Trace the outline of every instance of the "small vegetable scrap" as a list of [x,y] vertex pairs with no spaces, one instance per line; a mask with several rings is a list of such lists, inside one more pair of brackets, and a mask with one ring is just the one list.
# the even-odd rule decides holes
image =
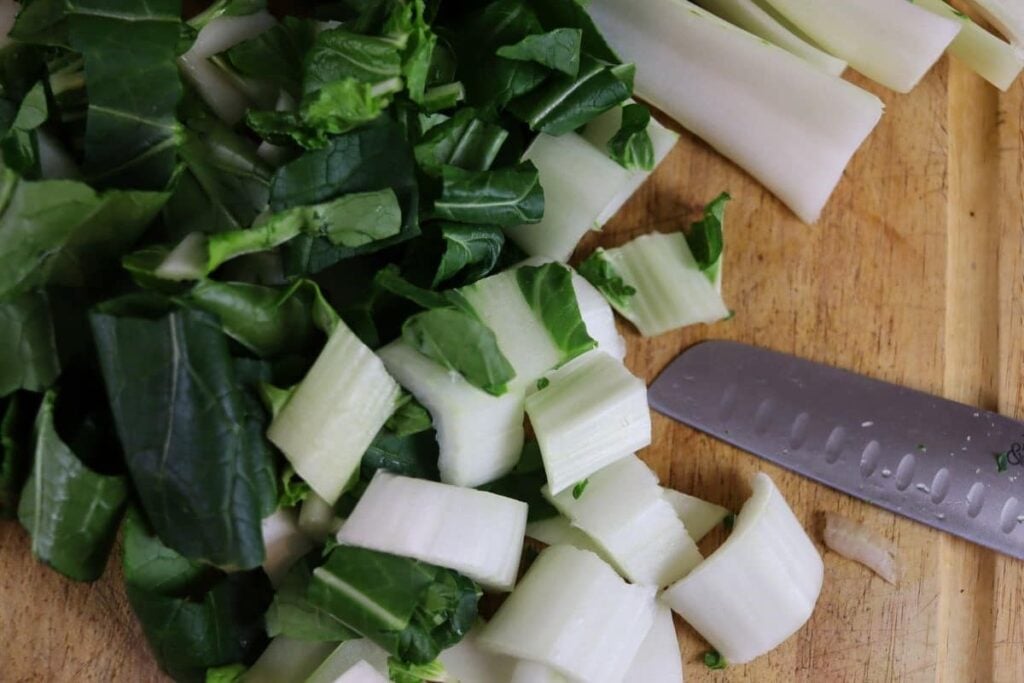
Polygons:
[[826,546],[842,556],[864,565],[890,584],[897,584],[899,569],[895,545],[863,526],[834,513],[827,513],[824,537]]

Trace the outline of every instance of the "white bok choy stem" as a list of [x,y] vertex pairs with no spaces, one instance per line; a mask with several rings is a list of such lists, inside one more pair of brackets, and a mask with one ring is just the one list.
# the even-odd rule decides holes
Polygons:
[[645,383],[630,373],[619,361],[596,349],[579,357],[550,373],[538,383],[539,389],[526,398],[526,410],[538,441],[550,492],[556,495],[606,466],[650,444],[651,440],[651,422]]
[[[313,673],[303,683],[335,683],[344,679],[346,683],[377,683],[381,681],[388,682],[388,677],[383,673],[388,671],[388,653],[369,639],[360,638],[343,642],[335,648]],[[370,670],[377,673],[381,678],[373,679],[365,667],[358,671],[364,678],[343,679],[343,675],[361,662],[368,666]],[[283,680],[303,680],[301,679],[280,679]]]
[[481,631],[479,641],[482,646],[502,654],[545,664],[575,681],[615,683],[622,681],[653,622],[656,607],[655,588],[628,584],[595,554],[567,546],[553,546],[541,552],[518,586]]
[[544,664],[527,660],[521,660],[516,664],[508,683],[570,683],[567,678],[554,669]]
[[320,666],[336,647],[336,643],[304,641],[280,636],[273,638],[255,663],[245,672],[241,680],[245,683],[280,683],[284,681],[304,681]]
[[821,557],[774,483],[766,474],[760,473],[753,480],[753,495],[745,503],[726,542],[693,571],[662,594],[661,599],[690,624],[730,663],[744,663],[770,651],[792,635],[809,619],[821,591],[824,567]]
[[478,637],[482,623],[473,627],[467,635],[455,645],[441,652],[438,659],[449,675],[448,680],[469,683],[483,682],[508,683],[516,664],[514,659],[488,651],[479,645]]
[[298,526],[309,538],[319,544],[323,543],[329,535],[336,534],[343,521],[336,515],[332,506],[314,492],[310,492],[307,498],[302,502],[298,518]]
[[390,679],[364,660],[360,660],[335,679],[329,683],[390,683]]
[[725,20],[799,57],[828,74],[835,76],[841,75],[847,66],[846,62],[827,53],[795,33],[777,19],[754,0],[696,0],[696,3]]
[[589,476],[584,485],[552,496],[546,486],[542,490],[545,496],[573,525],[583,531],[602,548],[603,552],[624,577],[634,583],[663,587],[679,579],[703,560],[694,542],[672,507],[664,498],[656,476],[647,465],[634,455],[630,455]]
[[935,13],[961,23],[962,29],[948,49],[949,53],[996,87],[1005,91],[1015,82],[1024,67],[1024,55],[1011,45],[981,27],[964,14],[956,10],[943,0],[913,0],[919,5]]
[[726,508],[669,488],[662,488],[662,495],[673,508],[693,540],[698,542],[731,513]]
[[298,516],[294,510],[287,508],[282,508],[262,520],[261,527],[266,553],[263,567],[272,584],[276,587],[281,583],[291,566],[300,558],[313,548],[313,542],[301,529],[298,523]]
[[683,675],[682,658],[671,611],[667,606],[659,603],[652,626],[635,657],[624,680],[639,683],[683,683]]
[[526,530],[526,536],[549,546],[558,545],[569,545],[579,549],[593,552],[611,565],[611,561],[602,548],[583,531],[575,526],[565,517],[558,515],[545,519],[528,523]]
[[520,457],[524,441],[524,399],[522,393],[510,391],[501,396],[493,396],[467,382],[460,374],[450,371],[399,339],[377,351],[387,370],[430,412],[439,446],[438,467],[442,481],[461,486],[475,487],[494,481],[512,469]]
[[415,559],[455,570],[493,590],[508,591],[514,585],[522,552],[528,508],[526,503],[492,493],[397,475],[379,469],[337,535],[338,542]]
[[[540,222],[505,229],[506,235],[529,255],[546,257],[559,261],[568,261],[578,242],[587,231],[600,229],[622,206],[650,175],[652,171],[626,169],[609,156],[606,145],[618,129],[621,121],[621,108],[616,107],[591,122],[582,136],[573,132],[558,136],[539,134],[523,155],[523,159],[532,161],[538,169],[545,196],[544,216]],[[678,140],[678,135],[652,119],[647,129],[653,146],[655,167],[664,159]]]
[[685,0],[592,0],[587,9],[614,48],[637,67],[635,87],[639,96],[652,103],[755,177],[807,223],[817,219],[851,157],[880,119],[884,107],[878,98],[841,79],[832,77],[792,54],[727,23]]
[[1006,38],[1019,50],[1024,49],[1024,4],[1017,0],[966,0],[974,8]]
[[905,0],[843,0],[839,2],[822,2],[818,0],[763,0],[771,7],[829,52],[845,60],[857,71],[885,86],[902,93],[909,92],[942,55],[960,30],[960,23],[934,14]]
[[311,368],[269,427],[266,435],[284,454],[295,470],[317,494],[330,504],[335,502],[360,464],[363,454],[392,413],[401,391],[380,360],[343,322],[339,322]]

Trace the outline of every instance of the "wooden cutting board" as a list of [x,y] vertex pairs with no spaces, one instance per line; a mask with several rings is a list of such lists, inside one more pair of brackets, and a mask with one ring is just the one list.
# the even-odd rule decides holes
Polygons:
[[[645,340],[629,330],[629,367],[650,381],[679,351],[706,337],[722,337],[757,343],[1024,418],[1024,84],[1003,95],[945,58],[912,94],[896,96],[852,74],[849,78],[885,99],[887,112],[878,128],[856,156],[818,225],[806,226],[742,172],[686,133],[667,161],[604,232],[588,238],[585,248],[617,244],[650,230],[676,230],[697,217],[703,204],[725,188],[736,198],[727,208],[726,299],[737,315],[730,321]],[[824,588],[812,620],[781,648],[751,664],[710,673],[699,660],[706,646],[688,626],[677,624],[689,680],[845,682],[849,681],[1024,681],[1024,563],[992,553],[841,495],[656,416],[654,445],[642,454],[671,485],[736,509],[749,493],[748,480],[758,469],[770,473],[816,541],[820,539],[820,512],[833,510],[860,521],[896,543],[906,571],[898,587],[888,585],[859,566],[826,551]],[[91,585],[74,584],[32,561],[26,535],[16,523],[0,523],[0,682],[140,682],[160,679],[125,601],[118,562],[112,560],[105,578]]]

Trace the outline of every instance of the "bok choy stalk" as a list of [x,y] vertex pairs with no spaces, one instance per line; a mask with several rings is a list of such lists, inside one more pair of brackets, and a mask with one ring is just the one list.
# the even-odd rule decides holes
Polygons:
[[296,561],[313,548],[313,542],[298,526],[297,516],[293,509],[282,508],[270,516],[263,519],[261,525],[266,556],[263,565],[264,570],[274,587],[278,587],[292,565]]
[[607,148],[609,142],[621,126],[623,108],[617,107],[589,122],[582,135],[568,133],[558,136],[538,134],[522,158],[532,161],[538,169],[544,190],[545,204],[543,219],[536,223],[519,225],[505,229],[506,235],[530,255],[547,257],[559,261],[567,261],[581,238],[587,231],[600,229],[622,206],[667,155],[678,139],[678,135],[662,126],[652,119],[645,128],[653,149],[649,168],[627,168],[612,158]]
[[523,544],[528,508],[526,503],[487,492],[401,476],[379,470],[336,536],[341,543],[412,558],[457,571],[493,590],[508,591],[514,586]]
[[806,222],[815,222],[851,157],[880,119],[883,107],[879,99],[847,82],[824,73],[803,60],[715,17],[685,0],[649,0],[641,4],[627,0],[594,0],[587,8],[595,22],[625,59],[637,64],[636,93],[658,107],[757,178]]
[[330,503],[336,501],[359,466],[364,452],[390,416],[401,393],[399,386],[391,377],[378,357],[358,339],[345,324],[339,321],[312,367],[266,431],[268,438],[280,448],[296,471],[320,497]]
[[560,515],[529,523],[526,528],[526,536],[550,546],[559,545],[569,545],[576,548],[592,552],[611,565],[613,561],[607,556],[602,548],[584,532],[574,525],[566,518]]
[[674,683],[683,681],[682,658],[671,611],[666,605],[658,604],[653,624],[636,655],[624,680],[639,683]]
[[593,553],[566,546],[553,546],[542,551],[517,588],[482,629],[479,637],[481,645],[499,653],[544,664],[575,680],[617,682],[622,681],[653,622],[656,609],[655,588],[627,584],[612,569]]
[[821,3],[810,0],[763,0],[781,15],[826,50],[843,59],[862,74],[898,92],[909,92],[942,55],[960,30],[960,23],[938,16],[903,0],[846,0],[840,3]]
[[324,677],[322,678],[312,677],[312,681],[327,683],[390,683],[390,679],[364,660],[360,660],[353,665],[340,675],[334,678]]
[[391,375],[429,411],[435,428],[439,447],[438,468],[442,482],[463,486],[478,486],[499,478],[514,467],[522,451],[524,439],[524,408],[522,395],[513,391],[496,397],[472,385],[458,373],[450,370],[424,355],[401,339],[378,350],[377,354]]
[[310,676],[305,679],[305,683],[338,683],[342,681],[346,683],[387,683],[388,679],[382,672],[387,671],[388,653],[368,639],[355,639],[340,643]]
[[1024,49],[1024,6],[1015,0],[968,0],[969,4],[973,7],[1006,38],[1019,50]]
[[632,322],[644,337],[654,336],[681,327],[698,323],[708,323],[727,318],[729,314],[720,294],[701,267],[682,233],[667,234],[655,233],[641,236],[620,247],[595,251],[580,267],[581,274],[600,290],[618,312]]
[[568,679],[556,670],[542,663],[526,660],[520,660],[516,665],[512,673],[508,683],[568,683]]
[[599,351],[592,351],[548,374],[537,386],[543,386],[526,398],[526,410],[538,440],[551,494],[556,495],[606,466],[650,444],[651,438],[651,424],[645,383],[630,373],[620,362]]
[[753,480],[753,494],[740,511],[731,534],[724,544],[687,576],[666,590],[661,598],[689,623],[730,663],[745,663],[773,649],[789,637],[809,619],[821,590],[824,569],[820,555],[771,479],[761,472]]
[[335,649],[336,643],[329,642],[305,641],[278,636],[271,641],[257,660],[245,673],[240,680],[246,683],[279,683],[283,681],[305,681]]
[[830,75],[840,76],[846,68],[846,62],[829,54],[799,35],[784,24],[762,6],[763,0],[696,0],[697,4],[725,20],[796,55]]
[[503,683],[508,681],[516,664],[514,659],[485,650],[477,641],[482,622],[471,630],[467,636],[454,646],[442,652],[438,659],[448,673],[450,680],[470,683],[492,681]]
[[673,489],[662,488],[662,497],[670,504],[686,528],[687,532],[694,541],[698,542],[731,513],[725,508]]
[[961,23],[961,30],[948,49],[949,53],[998,88],[1005,91],[1014,83],[1024,66],[1024,55],[1011,45],[992,34],[974,22],[966,15],[956,10],[943,0],[913,0],[919,5],[935,13]]
[[656,476],[638,457],[632,455],[611,464],[588,477],[586,486],[578,496],[575,488],[553,496],[545,487],[545,495],[558,510],[599,545],[624,577],[637,584],[665,586],[679,579],[699,564],[703,559],[694,542],[672,507],[664,498]]

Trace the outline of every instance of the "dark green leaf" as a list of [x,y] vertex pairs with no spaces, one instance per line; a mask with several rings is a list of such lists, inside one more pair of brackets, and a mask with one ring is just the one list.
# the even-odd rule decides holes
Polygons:
[[451,305],[450,300],[443,294],[419,287],[402,277],[397,266],[391,264],[381,269],[374,278],[374,284],[381,289],[413,303],[425,309],[442,308]]
[[34,461],[18,507],[18,519],[31,536],[33,553],[39,560],[68,577],[80,581],[93,581],[102,575],[120,520],[128,494],[127,480],[121,476],[104,476],[89,469],[56,431],[55,416],[56,392],[45,394],[35,426]]
[[163,193],[113,190],[98,194],[86,184],[69,181],[25,181],[9,170],[0,175],[0,195],[5,199],[0,208],[0,299],[48,284],[84,285],[97,275],[108,271],[111,265],[137,238],[166,201],[167,195]]
[[426,415],[427,424],[426,428],[403,436],[384,429],[379,432],[364,455],[361,464],[361,480],[369,482],[377,470],[381,469],[405,476],[436,481],[440,478],[437,465],[438,455],[438,446],[434,432],[430,428],[429,415]]
[[441,195],[435,202],[434,213],[440,218],[458,222],[500,226],[504,227],[539,222],[543,216],[544,206],[544,196],[536,167],[528,160],[515,166],[489,171],[475,172],[447,166],[442,169],[443,188]]
[[507,385],[515,376],[515,371],[500,350],[494,333],[474,316],[457,308],[436,308],[416,314],[408,319],[402,329],[403,339],[411,346],[448,369],[458,372],[470,383],[493,395],[502,395],[507,389]]
[[728,513],[723,519],[723,527],[728,531],[732,530],[736,520],[736,513]]
[[509,134],[500,126],[478,119],[473,109],[462,109],[451,118],[431,128],[415,147],[416,159],[421,168],[432,174],[440,174],[444,166],[453,166],[469,171],[485,171],[489,169]]
[[533,61],[543,66],[563,73],[571,78],[576,78],[579,72],[582,31],[578,29],[560,28],[546,33],[527,36],[515,44],[502,47],[497,50],[497,55],[504,58],[519,61]]
[[[724,243],[723,236],[724,216],[725,206],[732,197],[727,193],[723,192],[705,207],[702,219],[692,224],[690,232],[686,234],[686,239],[692,253],[700,268],[706,273],[717,265],[721,256]],[[708,275],[714,283],[714,273]]]
[[428,411],[414,398],[409,394],[404,392],[395,411],[384,425],[386,429],[397,437],[404,437],[427,431],[432,428],[432,420]]
[[183,555],[228,568],[256,568],[265,559],[260,520],[276,506],[276,478],[269,446],[238,384],[225,337],[216,318],[200,311],[180,310],[155,317],[134,317],[123,301],[113,301],[90,316],[110,404],[131,475],[150,522],[167,545]]
[[567,361],[596,347],[597,343],[589,336],[579,309],[572,280],[573,273],[565,266],[559,263],[550,263],[539,266],[523,266],[516,270],[517,281],[527,303],[542,322],[552,340],[562,353],[562,362]]
[[84,56],[89,105],[85,145],[85,172],[94,183],[104,187],[162,190],[168,185],[176,166],[176,149],[181,133],[175,114],[182,92],[176,61],[181,27],[181,0],[68,0],[68,22],[71,46]]
[[332,139],[330,145],[325,149],[307,153],[276,171],[271,188],[271,209],[280,211],[297,206],[320,203],[346,194],[392,189],[397,197],[402,216],[401,231],[393,237],[356,248],[334,246],[327,239],[303,236],[290,243],[286,250],[286,271],[295,274],[314,273],[356,254],[367,253],[406,240],[419,234],[419,193],[412,151],[400,127],[392,122],[382,122]]
[[310,600],[308,596],[309,586],[313,577],[312,573],[320,554],[319,550],[296,562],[289,571],[278,588],[273,601],[266,614],[267,632],[271,638],[282,636],[296,640],[311,641],[345,641],[359,636],[354,631],[346,626],[339,619]]
[[606,255],[603,249],[599,248],[578,266],[578,272],[603,294],[611,303],[620,308],[628,308],[630,298],[636,294],[636,289],[631,285],[625,282]]
[[60,372],[60,361],[48,297],[43,290],[35,290],[6,300],[0,300],[0,354],[0,397],[20,389],[38,392],[50,387]]
[[31,440],[33,404],[28,393],[19,392],[0,400],[0,519],[13,518],[16,514],[19,496],[31,462]]
[[582,60],[580,72],[576,78],[559,74],[548,80],[544,84],[510,103],[508,110],[533,130],[553,135],[561,135],[575,130],[606,111],[628,99],[631,93],[630,88],[617,77],[608,66],[587,57]]
[[227,50],[224,55],[228,62],[239,74],[252,79],[268,81],[282,88],[290,90],[297,97],[301,92],[304,60],[316,37],[316,25],[314,21],[289,16],[268,30]]
[[461,274],[463,281],[469,283],[481,278],[492,272],[497,264],[505,242],[504,232],[497,227],[489,226],[475,226],[452,223],[442,223],[440,227],[441,237],[444,243],[444,250],[433,281],[434,287]]
[[622,107],[622,121],[619,129],[608,143],[608,149],[611,157],[625,168],[630,169],[652,170],[654,166],[654,156],[653,145],[647,130],[651,118],[649,110],[643,105],[634,103]]
[[565,27],[580,29],[582,33],[582,51],[595,58],[611,64],[617,64],[621,61],[616,53],[610,47],[586,10],[585,3],[578,0],[528,0],[526,4],[534,11],[544,30],[549,31]]
[[715,670],[721,670],[727,668],[727,663],[724,657],[716,650],[707,650],[703,656],[703,662],[708,669]]
[[311,601],[404,662],[423,664],[433,661],[441,651],[461,640],[475,622],[480,591],[472,581],[455,572],[409,559],[349,546],[340,546],[331,551],[324,565],[314,571],[308,594]]
[[208,669],[205,676],[205,683],[239,683],[242,679],[248,668],[245,664],[233,664]]
[[18,108],[0,140],[0,148],[5,166],[26,177],[38,179],[40,171],[38,145],[35,130],[44,124],[48,117],[48,110],[45,90],[42,83],[38,83],[28,92]]
[[224,574],[190,562],[176,553],[150,534],[137,516],[129,515],[125,528],[124,571],[128,600],[141,625],[150,647],[160,667],[178,681],[203,683],[208,668],[241,662],[251,663],[266,645],[263,617],[273,594],[269,581],[261,570]]
[[541,490],[547,481],[539,446],[536,441],[530,441],[525,444],[519,461],[512,471],[494,482],[481,487],[484,490],[527,503],[528,507],[528,522],[540,521],[558,516],[558,512],[543,495]]
[[69,47],[67,12],[67,5],[66,0],[35,0],[21,4],[22,8],[10,32],[10,37],[21,42],[36,45],[43,45],[63,47]]

